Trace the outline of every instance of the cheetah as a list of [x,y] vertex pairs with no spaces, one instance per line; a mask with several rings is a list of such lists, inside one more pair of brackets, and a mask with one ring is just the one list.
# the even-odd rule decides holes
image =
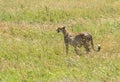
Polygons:
[[81,48],[83,46],[85,48],[86,52],[87,55],[90,51],[90,43],[91,45],[93,50],[97,52],[99,52],[101,48],[100,44],[99,46],[98,44],[98,49],[95,49],[94,47],[92,35],[90,33],[86,32],[73,33],[68,31],[65,26],[60,26],[62,27],[58,27],[56,30],[59,34],[59,32],[63,32],[62,33],[64,36],[64,41],[66,48],[66,54],[67,56],[68,52],[69,45],[72,45],[74,48],[75,53],[78,55],[79,55],[78,51],[80,47]]

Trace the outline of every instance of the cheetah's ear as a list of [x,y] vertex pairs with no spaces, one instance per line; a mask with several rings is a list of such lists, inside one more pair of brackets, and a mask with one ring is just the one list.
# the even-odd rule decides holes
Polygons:
[[67,27],[63,26],[63,30],[64,29]]

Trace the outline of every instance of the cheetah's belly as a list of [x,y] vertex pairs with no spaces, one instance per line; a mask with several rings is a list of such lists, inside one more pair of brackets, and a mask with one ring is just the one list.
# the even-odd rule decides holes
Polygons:
[[69,44],[73,46],[78,46],[82,45],[82,41],[81,40],[77,40],[73,37],[72,36],[69,40]]

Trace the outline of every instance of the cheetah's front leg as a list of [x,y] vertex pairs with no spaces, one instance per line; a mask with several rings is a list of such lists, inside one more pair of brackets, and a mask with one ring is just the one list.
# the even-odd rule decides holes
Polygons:
[[68,50],[69,46],[70,45],[66,44],[66,55],[68,55]]
[[75,52],[78,56],[79,55],[79,51],[78,47],[74,47]]

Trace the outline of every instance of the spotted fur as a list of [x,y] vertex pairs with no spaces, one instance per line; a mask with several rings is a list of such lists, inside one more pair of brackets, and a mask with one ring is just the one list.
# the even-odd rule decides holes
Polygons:
[[74,33],[70,32],[67,30],[66,30],[65,26],[61,26],[63,27],[59,27],[55,30],[59,33],[60,32],[62,32],[64,36],[64,40],[66,48],[66,54],[68,54],[68,49],[69,45],[72,45],[74,48],[76,54],[79,54],[78,51],[79,48],[83,46],[85,49],[87,54],[88,53],[90,52],[90,43],[91,45],[93,50],[98,52],[98,50],[99,52],[101,48],[99,44],[97,51],[94,47],[92,36],[91,34],[86,32]]

